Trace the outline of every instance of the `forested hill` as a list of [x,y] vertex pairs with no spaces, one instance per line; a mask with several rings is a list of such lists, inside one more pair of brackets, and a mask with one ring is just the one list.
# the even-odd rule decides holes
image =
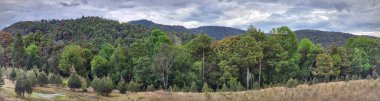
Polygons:
[[[325,47],[327,47],[334,44],[338,46],[341,46],[345,44],[346,40],[350,39],[349,38],[359,37],[361,36],[350,34],[351,33],[335,32],[327,31],[313,30],[309,29],[305,29],[303,30],[299,30],[295,31],[295,32],[297,36],[298,40],[300,40],[304,38],[308,38],[309,39],[314,43],[319,44]],[[376,37],[367,36],[363,36],[366,37],[374,38]]]
[[[125,23],[121,23],[117,21],[113,20],[106,19],[98,17],[83,17],[78,19],[52,20],[28,21],[24,21],[18,22],[6,28],[2,29],[2,31],[11,33],[14,36],[18,31],[23,35],[34,33],[38,31],[43,33],[48,39],[55,41],[63,41],[67,43],[82,43],[80,44],[91,43],[91,44],[98,43],[113,43],[116,39],[121,38],[126,44],[131,43],[135,40],[145,38],[149,33],[152,29],[147,27]],[[167,32],[169,36],[175,43],[180,44],[193,38],[195,36],[190,34],[179,33]]]
[[168,25],[158,24],[148,20],[143,19],[143,20],[130,21],[129,23],[131,24],[140,25],[150,28],[158,28],[162,30],[171,32],[184,33],[195,34],[204,33],[212,37],[217,39],[221,39],[228,36],[232,36],[234,35],[246,33],[245,32],[244,30],[229,27],[219,26],[202,26],[195,28],[191,28],[189,29],[182,26],[176,25]]

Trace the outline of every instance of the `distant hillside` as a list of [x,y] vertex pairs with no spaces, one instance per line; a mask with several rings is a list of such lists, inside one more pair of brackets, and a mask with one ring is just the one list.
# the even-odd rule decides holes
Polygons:
[[158,28],[166,31],[180,33],[184,33],[195,34],[204,33],[212,37],[217,39],[221,39],[228,36],[231,36],[244,33],[246,31],[238,29],[229,27],[219,26],[202,26],[197,28],[193,28],[189,29],[182,26],[176,25],[168,25],[158,24],[148,20],[143,19],[143,20],[130,21],[129,23],[131,24],[140,25],[150,28]]
[[[349,33],[337,32],[325,31],[315,30],[305,29],[303,30],[299,30],[295,31],[296,34],[298,39],[300,40],[303,38],[307,38],[311,40],[313,42],[317,44],[321,44],[323,46],[329,46],[334,44],[338,46],[341,46],[345,44],[346,40],[350,38],[359,37],[358,35],[354,35]],[[370,36],[364,36],[367,37],[372,37]],[[372,38],[374,38],[373,36]]]

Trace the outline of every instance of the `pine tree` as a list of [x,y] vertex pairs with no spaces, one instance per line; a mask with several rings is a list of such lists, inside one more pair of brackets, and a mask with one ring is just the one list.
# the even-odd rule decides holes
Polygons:
[[198,89],[195,82],[192,82],[190,88],[190,90],[188,91],[193,92],[198,92]]
[[80,88],[81,88],[81,80],[79,75],[75,73],[71,74],[68,80],[68,87],[72,89],[70,90],[74,90]]
[[4,85],[4,81],[2,68],[0,68],[0,88]]
[[117,88],[118,89],[120,93],[125,94],[127,90],[127,86],[124,80],[122,80],[118,83]]
[[12,60],[13,66],[18,68],[23,67],[24,67],[25,62],[24,59],[25,55],[25,52],[24,47],[25,49],[24,43],[22,37],[20,33],[17,33],[16,36],[14,43],[12,47]]
[[207,83],[204,83],[203,87],[202,88],[202,92],[211,92],[214,91],[210,88],[209,87]]
[[13,67],[12,70],[10,74],[9,75],[9,79],[13,81],[11,82],[14,82],[16,78],[17,75],[15,69]]
[[151,84],[147,87],[146,91],[155,91],[155,88],[153,84]]
[[45,72],[40,72],[39,74],[38,72],[37,78],[37,82],[41,87],[46,86],[49,82],[48,83],[48,78]]
[[25,93],[31,94],[32,92],[32,86],[28,81],[25,75],[23,74],[21,74],[18,78],[16,83],[15,86],[15,90],[16,94],[20,96],[20,94],[23,98],[25,95]]

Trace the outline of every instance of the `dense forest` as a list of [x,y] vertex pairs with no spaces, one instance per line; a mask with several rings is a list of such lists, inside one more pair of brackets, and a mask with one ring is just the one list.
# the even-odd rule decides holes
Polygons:
[[[92,87],[103,95],[107,95],[108,89],[114,89],[125,90],[126,85],[135,91],[142,91],[154,89],[167,89],[175,91],[190,91],[194,92],[203,91],[236,91],[248,89],[257,89],[272,86],[290,84],[294,82],[302,82],[306,83],[325,82],[336,80],[343,80],[355,78],[377,77],[380,70],[380,39],[372,37],[350,37],[343,45],[340,41],[337,45],[321,45],[313,43],[310,39],[306,38],[299,39],[291,29],[285,26],[275,28],[266,34],[259,29],[251,26],[241,34],[225,37],[219,40],[204,34],[196,34],[180,33],[176,31],[170,31],[133,24],[104,19],[97,17],[83,17],[79,19],[61,20],[49,20],[18,22],[9,27],[3,29],[0,35],[0,62],[1,67],[9,68],[10,74],[16,77],[14,73],[16,68],[25,70],[33,71],[38,78],[49,75],[49,78],[68,78],[68,86],[73,89],[83,87],[83,82],[87,82],[84,87]],[[61,84],[63,80],[58,80],[56,84]],[[21,76],[19,80],[26,79]]]

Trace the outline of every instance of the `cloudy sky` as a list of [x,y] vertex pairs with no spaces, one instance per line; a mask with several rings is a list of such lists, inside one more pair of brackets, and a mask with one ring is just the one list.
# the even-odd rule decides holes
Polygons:
[[127,22],[132,20],[147,19],[157,23],[173,25],[182,25],[189,28],[212,25],[233,27],[241,29],[245,29],[250,25],[255,26],[267,32],[272,28],[285,25],[290,27],[295,30],[302,29],[316,29],[320,30],[348,32],[355,34],[380,36],[380,0],[0,0],[0,29],[19,21],[25,21],[45,19],[74,19],[83,16],[99,16],[104,18],[117,20],[121,22]]

